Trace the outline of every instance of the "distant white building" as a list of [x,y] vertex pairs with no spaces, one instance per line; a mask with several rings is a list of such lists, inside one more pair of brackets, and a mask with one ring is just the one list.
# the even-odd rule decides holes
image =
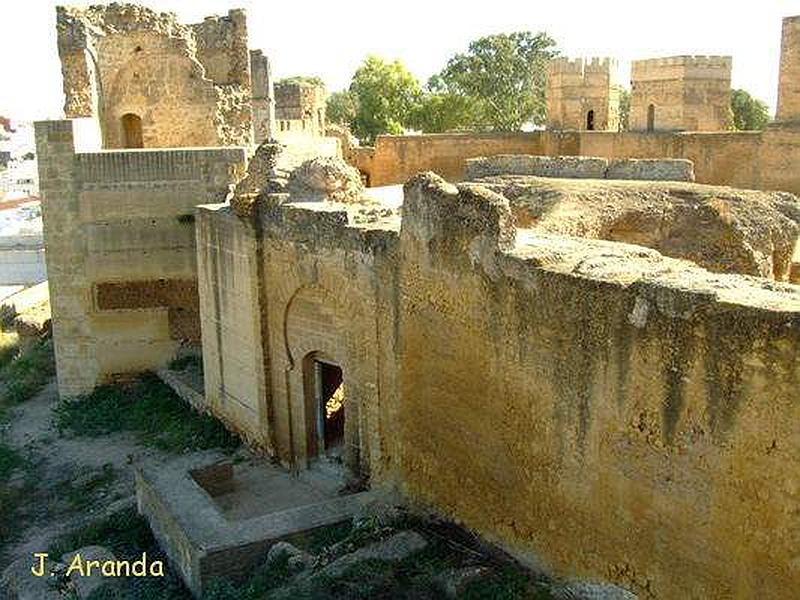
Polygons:
[[11,199],[12,200],[32,196],[38,196],[38,172],[35,154],[35,146],[32,123],[20,122],[13,125],[13,131],[6,133],[8,139],[0,140],[0,158],[6,156],[8,160],[0,160],[0,202]]

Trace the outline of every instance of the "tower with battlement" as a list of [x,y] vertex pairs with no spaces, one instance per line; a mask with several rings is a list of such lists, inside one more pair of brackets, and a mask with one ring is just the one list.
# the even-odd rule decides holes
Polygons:
[[728,56],[678,56],[672,57],[632,61],[631,87],[630,129],[642,131],[723,131],[729,129],[730,119],[730,91],[732,58]]
[[619,130],[619,108],[621,89],[618,78],[617,61],[611,58],[571,59],[561,57],[550,61],[547,97],[547,128],[552,129],[592,130],[615,131]]
[[783,18],[779,82],[776,122],[788,122],[800,124],[800,15]]

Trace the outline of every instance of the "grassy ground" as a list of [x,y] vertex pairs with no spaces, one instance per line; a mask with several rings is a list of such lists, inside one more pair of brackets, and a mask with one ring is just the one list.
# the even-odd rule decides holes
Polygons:
[[60,403],[55,409],[56,427],[60,433],[81,436],[100,436],[116,432],[127,431],[135,433],[141,444],[166,451],[180,452],[219,448],[226,450],[235,450],[240,444],[238,437],[226,430],[218,420],[208,415],[198,414],[175,395],[171,388],[162,382],[154,374],[145,374],[133,383],[100,386],[90,394]]
[[465,587],[459,598],[466,600],[548,600],[552,597],[544,579],[538,578],[506,557],[488,553],[468,532],[448,524],[405,516],[390,526],[382,526],[373,521],[354,527],[348,523],[323,528],[291,538],[291,543],[321,558],[327,563],[346,553],[389,536],[398,531],[412,529],[423,535],[428,540],[428,547],[398,563],[370,560],[359,563],[335,578],[316,575],[300,582],[292,581],[286,558],[256,572],[249,581],[239,586],[223,581],[213,581],[203,600],[365,600],[380,599],[437,600],[443,597],[443,591],[437,580],[446,570],[479,566],[487,569],[484,576]]
[[55,374],[55,363],[52,344],[50,339],[40,341],[25,353],[19,354],[16,347],[16,335],[1,333],[0,338],[0,422],[7,420],[9,409],[18,404],[33,397]]
[[165,577],[126,578],[120,581],[119,587],[100,591],[91,596],[91,600],[191,600],[191,595],[174,572],[168,566],[167,560],[159,548],[145,519],[138,515],[134,509],[130,509],[106,519],[98,521],[88,527],[58,538],[47,550],[51,557],[60,557],[65,553],[89,545],[101,545],[110,549],[118,559],[127,560],[141,559],[143,551],[147,553],[148,560],[163,560],[165,567]]
[[[16,334],[0,331],[0,425],[8,421],[11,408],[30,398],[49,381],[54,372],[54,359],[50,340],[39,342],[30,351],[23,354],[19,353]],[[29,498],[35,482],[35,459],[10,446],[4,438],[0,437],[0,554],[17,531],[20,508]]]

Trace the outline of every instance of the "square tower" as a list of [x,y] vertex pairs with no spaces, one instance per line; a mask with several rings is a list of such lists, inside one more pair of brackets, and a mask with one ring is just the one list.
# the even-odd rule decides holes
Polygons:
[[779,82],[776,121],[795,122],[800,123],[800,15],[783,18]]
[[632,61],[630,129],[644,131],[722,131],[730,129],[730,91],[732,58],[728,56],[677,56],[673,57]]
[[548,129],[557,129],[618,131],[620,123],[620,113],[619,109],[621,90],[619,82],[617,61],[611,58],[571,59],[561,57],[550,61],[547,97],[547,108],[548,112],[547,125]]

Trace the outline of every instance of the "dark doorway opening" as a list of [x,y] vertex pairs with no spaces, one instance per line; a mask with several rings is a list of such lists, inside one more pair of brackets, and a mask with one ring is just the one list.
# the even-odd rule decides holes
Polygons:
[[345,439],[345,393],[342,369],[336,364],[321,360],[315,359],[314,364],[317,405],[317,445],[318,455],[338,460],[342,458]]
[[128,113],[122,116],[123,141],[125,148],[143,148],[143,139],[141,118],[137,115],[132,113]]
[[655,107],[652,103],[648,106],[647,117],[647,131],[654,131],[655,121]]
[[586,125],[587,130],[591,130],[590,131],[595,129],[595,117],[594,112],[593,110],[589,110],[587,114]]

